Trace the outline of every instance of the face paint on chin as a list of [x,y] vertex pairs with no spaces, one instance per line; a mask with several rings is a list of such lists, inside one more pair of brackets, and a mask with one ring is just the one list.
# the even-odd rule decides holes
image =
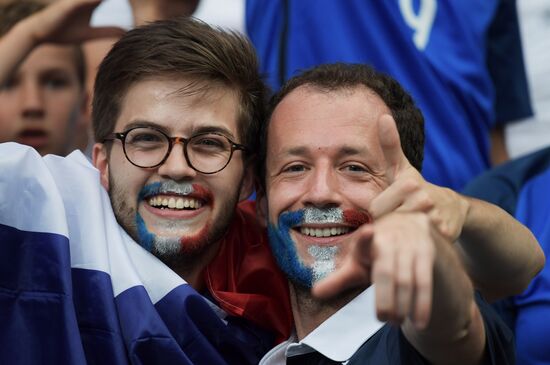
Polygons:
[[315,283],[321,280],[331,273],[335,270],[335,259],[340,247],[335,246],[321,246],[313,245],[308,248],[308,252],[314,260],[313,269],[312,267],[313,275],[313,282]]
[[136,218],[138,233],[138,241],[140,245],[163,261],[174,261],[180,259],[186,261],[200,256],[210,245],[214,241],[209,238],[210,227],[208,224],[197,234],[192,236],[178,237],[162,237],[149,232],[143,219],[138,212]]
[[[238,191],[236,195],[222,202],[220,206],[220,212],[205,223],[198,233],[191,235],[185,235],[161,236],[150,231],[140,213],[135,212],[135,223],[137,234],[137,242],[143,247],[171,267],[174,265],[191,267],[199,263],[202,256],[215,244],[222,239],[232,221],[238,198]],[[138,195],[137,206],[149,197],[161,194],[175,194],[192,197],[210,205],[209,210],[213,212],[214,200],[212,193],[198,184],[182,183],[170,181],[149,184],[143,187]],[[182,222],[178,220],[168,220],[155,222],[157,228],[161,228],[165,232],[179,232]]]
[[[179,236],[176,234],[172,236],[162,236],[150,232],[144,220],[139,212],[136,212],[135,216],[138,238],[138,243],[148,251],[153,253],[160,258],[170,258],[178,256],[195,256],[204,250],[208,244],[208,234],[210,227],[208,223],[196,234],[192,236]],[[190,196],[205,203],[213,203],[212,193],[197,184],[193,184],[186,182],[179,183],[174,181],[166,181],[164,182],[157,182],[145,185],[138,194],[136,206],[148,198],[163,194],[168,194],[176,196]],[[166,232],[177,232],[181,230],[181,221],[175,220],[160,220],[154,224],[159,228]]]
[[[137,197],[124,189],[124,183],[116,184],[113,178],[114,174],[109,172],[109,195],[117,221],[136,242],[163,261],[170,267],[176,265],[181,268],[192,268],[201,262],[201,258],[219,241],[223,238],[232,222],[239,196],[238,188],[231,196],[224,196],[217,202],[218,208],[216,213],[212,213],[216,204],[213,194],[199,184],[181,183],[173,181],[158,182],[146,185],[142,188]],[[198,232],[192,236],[181,237],[176,234],[171,237],[165,237],[157,236],[148,229],[137,208],[142,200],[154,195],[155,194],[172,193],[182,195],[189,195],[210,205],[210,218]],[[132,198],[136,200],[136,206],[130,206],[127,202]],[[167,223],[177,225],[177,219]]]
[[269,242],[273,253],[280,268],[287,276],[291,282],[302,287],[311,288],[313,281],[313,272],[311,268],[307,267],[299,257],[297,253],[296,246],[290,235],[290,230],[295,226],[302,222],[304,215],[304,210],[288,212],[282,213],[279,217],[277,226],[270,222],[268,225],[268,232]]
[[339,246],[331,246],[311,245],[306,249],[313,262],[310,268],[299,256],[296,248],[296,244],[293,240],[290,233],[292,228],[304,224],[326,224],[330,223],[345,224],[354,228],[372,221],[370,215],[365,212],[354,210],[343,210],[339,208],[330,208],[322,209],[309,207],[301,210],[283,212],[279,217],[277,225],[270,222],[268,226],[268,232],[271,248],[279,266],[291,282],[305,288],[311,288],[313,284],[330,274],[336,267],[336,258],[340,250]]

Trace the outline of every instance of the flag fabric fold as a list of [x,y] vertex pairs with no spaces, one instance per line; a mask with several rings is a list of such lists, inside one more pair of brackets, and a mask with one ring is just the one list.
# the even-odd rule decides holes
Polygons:
[[159,260],[136,244],[116,222],[107,194],[99,183],[98,172],[80,152],[74,152],[66,158],[50,155],[43,158],[31,148],[13,143],[0,144],[0,324],[0,364],[227,364],[257,363],[265,349],[261,337],[230,318],[220,318],[220,311]]

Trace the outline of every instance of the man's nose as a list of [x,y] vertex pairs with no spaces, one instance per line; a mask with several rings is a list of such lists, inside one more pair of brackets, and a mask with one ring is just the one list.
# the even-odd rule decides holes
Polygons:
[[185,157],[184,152],[184,148],[182,143],[175,143],[170,153],[167,158],[164,162],[158,169],[159,174],[163,176],[171,179],[175,181],[183,180],[187,178],[191,178],[196,176],[197,171],[192,168],[188,163]]
[[331,166],[325,165],[327,166],[319,166],[315,168],[309,179],[307,186],[307,190],[303,197],[304,201],[304,204],[309,204],[320,207],[330,205],[338,204],[341,202],[340,187],[338,180],[337,172]]
[[43,94],[39,84],[33,80],[26,80],[21,84],[20,100],[21,112],[24,117],[29,118],[41,118],[44,114],[44,105]]

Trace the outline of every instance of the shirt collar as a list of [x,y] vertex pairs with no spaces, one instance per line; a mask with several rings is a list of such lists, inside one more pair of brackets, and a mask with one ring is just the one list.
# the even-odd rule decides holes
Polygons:
[[334,361],[343,362],[350,359],[361,346],[385,324],[379,321],[376,316],[374,286],[371,286],[364,291],[326,320],[297,344],[294,336],[270,351],[259,364],[284,364],[286,356],[306,353],[314,350]]

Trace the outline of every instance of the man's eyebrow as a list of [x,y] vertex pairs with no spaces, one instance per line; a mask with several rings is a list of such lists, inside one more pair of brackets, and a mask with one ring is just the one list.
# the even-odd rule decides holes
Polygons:
[[169,132],[164,127],[157,123],[150,121],[141,119],[137,119],[129,123],[125,126],[125,130],[128,130],[133,128],[142,127],[152,127],[160,130],[166,133]]
[[367,149],[365,148],[359,148],[351,146],[344,146],[340,149],[339,154],[340,155],[344,156],[353,155],[358,155],[363,153],[367,151]]
[[66,76],[72,76],[72,74],[71,70],[66,70],[68,69],[58,66],[52,66],[54,67],[50,67],[40,70],[39,75],[42,76],[55,76],[59,75]]
[[285,151],[284,152],[285,155],[298,156],[303,156],[308,154],[308,148],[307,148],[303,146],[299,146],[297,147],[293,147]]
[[240,142],[239,141],[235,141],[235,137],[236,138],[230,130],[226,128],[221,126],[206,125],[204,126],[199,126],[193,129],[192,135],[193,134],[194,135],[204,133],[218,133],[223,135],[227,137],[236,142]]
[[[366,148],[355,147],[353,146],[346,145],[339,148],[338,153],[339,156],[358,155],[367,152]],[[293,147],[283,152],[285,155],[302,156],[306,155],[311,153],[309,148],[302,146],[296,146],[298,147]]]

